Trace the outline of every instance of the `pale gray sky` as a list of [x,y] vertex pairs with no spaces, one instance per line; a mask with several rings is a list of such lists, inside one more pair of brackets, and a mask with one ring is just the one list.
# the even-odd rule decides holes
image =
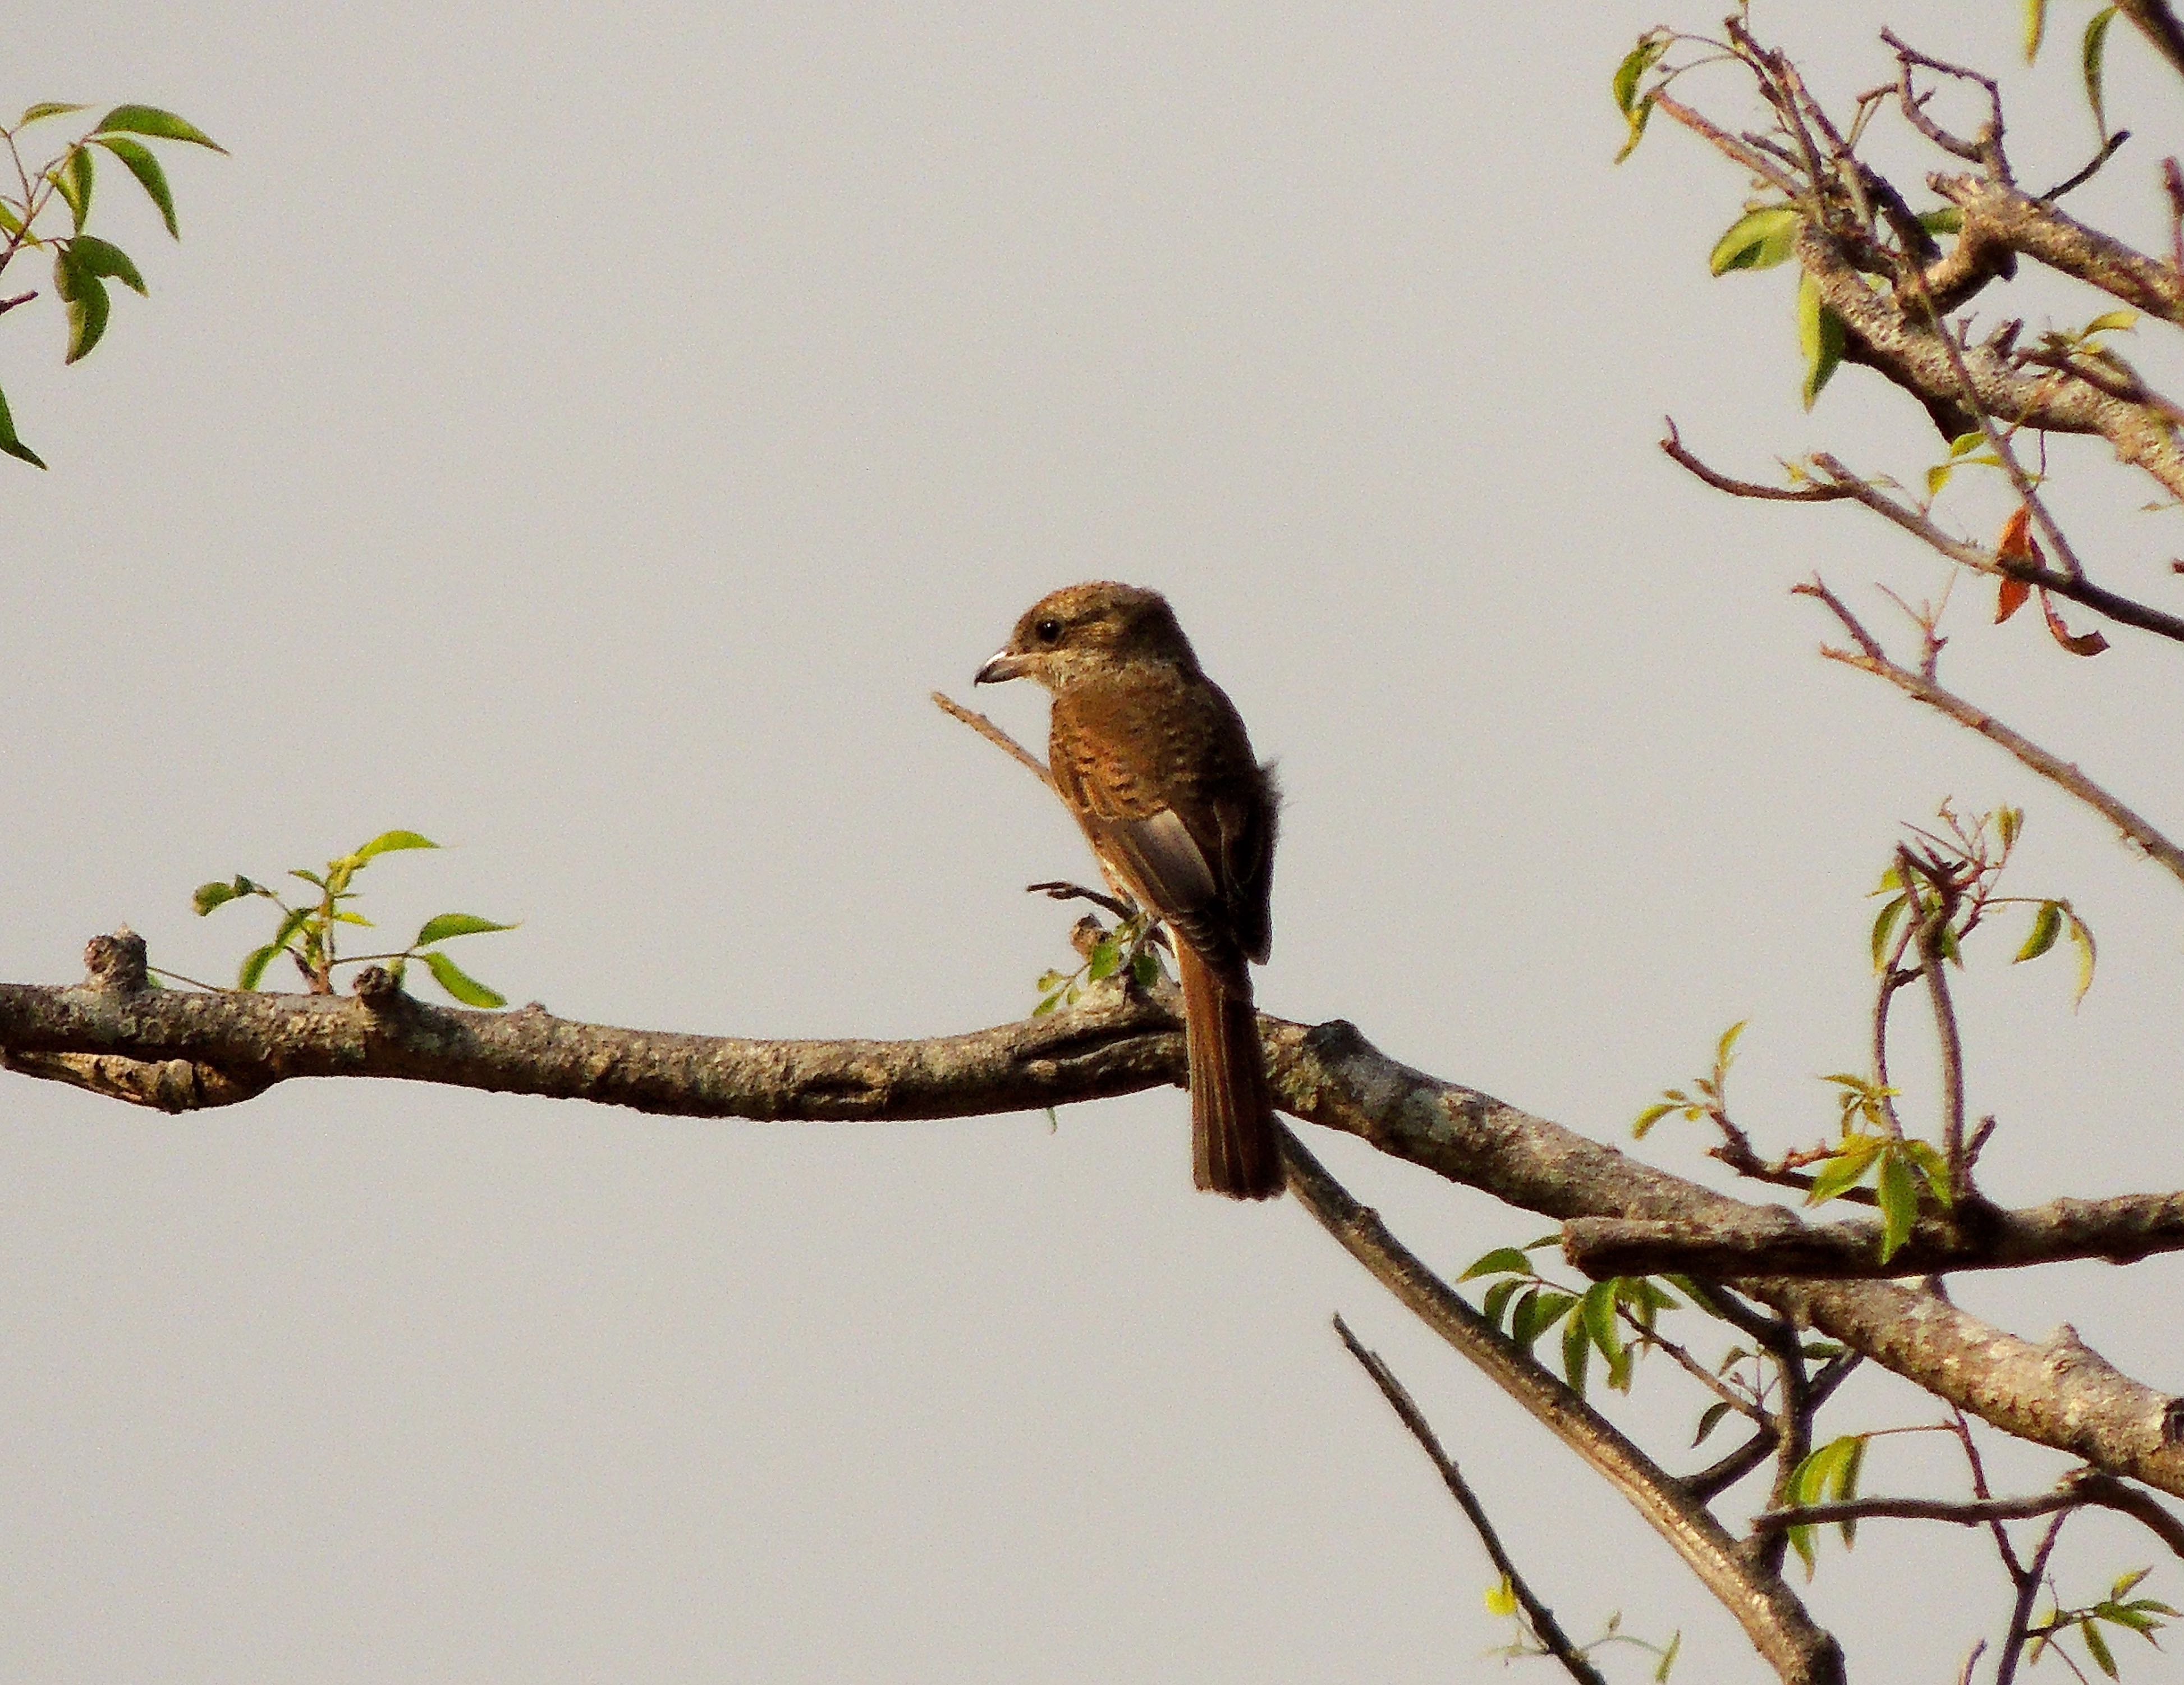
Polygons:
[[[64,372],[51,302],[5,321],[0,380],[50,475],[0,463],[14,559],[0,634],[9,718],[0,977],[70,980],[85,937],[126,920],[177,970],[222,976],[265,933],[249,908],[192,918],[196,882],[315,863],[395,824],[459,846],[375,865],[368,906],[398,927],[450,907],[526,923],[469,948],[486,979],[570,1017],[722,1033],[907,1035],[972,1028],[1024,1012],[1072,916],[1020,890],[1089,866],[1059,806],[924,698],[968,676],[1040,590],[1098,575],[1163,588],[1288,788],[1268,1009],[1353,1020],[1388,1052],[1607,1138],[1749,1016],[1737,1102],[1772,1146],[1815,1138],[1864,1039],[1866,891],[1895,832],[1942,797],[2028,806],[2022,887],[2074,896],[2102,937],[2103,981],[2074,1017],[2065,961],[1967,978],[1975,1105],[2004,1121],[1983,1169],[2002,1197],[2177,1186],[2179,918],[2170,888],[1995,753],[1814,656],[1825,625],[1786,588],[1808,573],[1928,594],[1939,572],[1853,512],[1736,506],[1685,480],[1653,448],[1664,410],[1724,466],[1829,445],[1910,483],[1936,451],[1921,416],[1854,368],[1802,415],[1786,272],[1709,282],[1703,263],[1743,184],[1664,123],[1621,171],[1607,76],[1652,10],[1426,6],[347,8],[84,2],[19,27],[4,102],[151,100],[204,125],[234,157],[169,150],[186,238],[174,248],[113,168],[98,220],[147,270],[93,358]],[[0,1676],[28,1681],[1443,1680],[1485,1675],[1487,1565],[1444,1493],[1328,1329],[1337,1308],[1396,1364],[1572,1629],[1685,1630],[1685,1680],[1760,1677],[1747,1643],[1620,1503],[1393,1307],[1292,1204],[1245,1210],[1192,1193],[1179,1093],[1011,1119],[865,1129],[697,1124],[419,1088],[317,1085],[176,1121],[9,1078],[0,1163]],[[1952,617],[1951,673],[2175,825],[2175,669],[2137,639],[2073,663],[2026,617],[1994,632],[1970,590]],[[2000,1572],[1964,1542],[1871,1527],[1814,1592],[1873,1677],[1941,1678],[2005,1607]],[[2170,1263],[1964,1285],[1964,1301],[2033,1336],[2061,1317],[2149,1383],[2182,1390]],[[1449,1267],[1544,1225],[1317,1135],[1313,1143],[1433,1261]],[[2179,94],[2118,31],[2111,109],[2142,134],[2080,207],[2153,242]],[[2131,514],[2151,493],[2108,471],[2061,494],[2117,582],[2162,594],[2176,519]],[[1762,27],[1850,35],[1818,68],[1835,97],[1882,79],[1874,8],[1771,6]],[[2028,176],[2065,176],[2090,142],[2068,38],[2021,86],[2061,114],[2021,154]],[[2015,8],[1903,3],[1885,14],[1935,51],[2006,63]],[[1671,1453],[1699,1405],[1662,1367],[1623,1414]],[[2098,1589],[2150,1547],[2088,1523],[2064,1589]],[[1951,1492],[1955,1470],[1890,1441],[1868,1484]],[[1901,1387],[1849,1391],[1840,1428],[1931,1417]],[[1664,1126],[1647,1154],[1702,1174],[1696,1134]],[[1879,1597],[1939,1599],[1942,1613],[1862,1622]],[[1947,509],[1984,530],[2003,505],[1974,485]],[[1036,741],[1038,697],[991,704]],[[2060,1459],[2025,1455],[2002,1477],[2044,1484]]]

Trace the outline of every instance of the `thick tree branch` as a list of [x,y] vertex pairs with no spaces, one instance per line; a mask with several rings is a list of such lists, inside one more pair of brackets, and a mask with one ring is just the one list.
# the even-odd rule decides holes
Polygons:
[[1382,1358],[1362,1345],[1339,1314],[1333,1324],[1346,1347],[1374,1382],[1398,1418],[1429,1457],[1477,1534],[1485,1549],[1524,1615],[1527,1625],[1540,1645],[1580,1685],[1607,1685],[1604,1677],[1567,1635],[1550,1608],[1538,1598],[1513,1562],[1486,1511],[1453,1459],[1448,1456],[1410,1392]]
[[1922,1217],[1905,1245],[1885,1264],[1880,1261],[1881,1225],[1870,1219],[1806,1224],[1782,1207],[1754,1207],[1752,1220],[1726,1227],[1713,1220],[1579,1217],[1564,1224],[1562,1241],[1566,1260],[1593,1279],[1674,1272],[1724,1278],[1759,1274],[1819,1279],[1907,1277],[2086,1259],[2128,1264],[2153,1254],[2184,1250],[2184,1193],[2154,1193],[2093,1200],[2059,1198],[2037,1207],[2011,1210],[1975,1206],[1958,1219]]
[[[1980,411],[2012,426],[2104,438],[2121,460],[2145,471],[2174,496],[2184,498],[2184,449],[2172,422],[2156,407],[2121,399],[2072,372],[2053,371],[2034,375],[2020,371],[1997,349],[1982,344],[1959,352]],[[1925,320],[1924,300],[1908,309],[1888,293],[1872,290],[1840,240],[1808,223],[1797,238],[1797,255],[1828,304],[1869,356],[1859,357],[1924,403],[1962,408],[1964,401],[1951,350]]]
[[[398,996],[379,1002],[330,997],[0,985],[0,1050],[209,1063],[247,1082],[309,1076],[389,1076],[616,1104],[656,1113],[767,1120],[940,1118],[1041,1108],[1179,1082],[1185,1060],[1169,994],[1141,998],[1103,985],[1073,1010],[933,1041],[766,1041],[654,1033],[569,1024],[537,1007],[499,1014],[440,1009]],[[1474,1090],[1432,1078],[1389,1059],[1341,1021],[1313,1027],[1262,1019],[1278,1102],[1296,1117],[1358,1135],[1380,1150],[1557,1220],[1599,1216],[1691,1220],[1726,1229],[1766,1219],[1745,1203],[1674,1176]],[[1850,1347],[2003,1430],[2184,1495],[2184,1452],[2170,1427],[2170,1398],[2121,1375],[2067,1335],[2038,1346],[1991,1327],[1936,1298],[1879,1282],[1806,1282],[1773,1275],[1735,1281],[1740,1292]]]
[[2076,220],[2046,198],[2036,198],[2010,184],[1975,175],[1935,175],[1929,185],[1963,210],[1967,234],[1976,226],[1981,238],[1997,243],[2062,273],[2075,277],[2153,316],[2184,326],[2184,277],[2164,262],[2147,256],[2112,237]]

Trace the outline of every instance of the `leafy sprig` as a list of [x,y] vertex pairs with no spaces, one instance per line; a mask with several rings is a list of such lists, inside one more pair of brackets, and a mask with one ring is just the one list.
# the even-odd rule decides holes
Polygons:
[[352,852],[329,861],[322,872],[295,868],[288,873],[316,889],[318,899],[292,906],[277,890],[241,874],[201,884],[193,894],[193,909],[202,917],[231,901],[256,897],[272,902],[281,916],[272,939],[251,951],[240,964],[236,987],[246,990],[259,989],[268,967],[285,952],[314,994],[333,993],[333,972],[337,966],[385,962],[399,985],[411,960],[421,962],[448,994],[464,1005],[493,1009],[506,1005],[505,996],[466,974],[438,945],[459,937],[516,928],[467,913],[443,912],[426,920],[410,943],[399,951],[353,956],[337,954],[337,926],[372,927],[372,922],[348,906],[359,897],[352,885],[358,873],[382,854],[438,848],[438,845],[413,830],[386,831]]
[[[123,165],[157,209],[170,237],[180,238],[175,201],[164,167],[147,140],[185,142],[226,153],[209,135],[175,113],[138,103],[115,106],[62,150],[33,169],[25,160],[20,137],[25,129],[90,108],[64,102],[44,102],[31,105],[12,127],[0,127],[0,140],[14,168],[17,192],[0,192],[0,272],[27,249],[51,253],[53,292],[64,306],[67,335],[64,362],[73,363],[91,353],[105,334],[112,310],[108,282],[114,281],[143,296],[148,289],[138,265],[119,245],[87,232],[98,180],[97,159],[102,152]],[[42,469],[47,464],[19,436],[3,395],[0,397],[0,453]],[[35,289],[0,299],[0,313],[29,303],[39,295]],[[56,205],[68,213],[64,232],[49,226],[60,220]]]

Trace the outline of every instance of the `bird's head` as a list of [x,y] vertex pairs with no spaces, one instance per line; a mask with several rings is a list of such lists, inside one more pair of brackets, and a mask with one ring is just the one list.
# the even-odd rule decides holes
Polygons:
[[1139,661],[1161,662],[1195,669],[1195,657],[1166,599],[1155,591],[1111,581],[1097,581],[1062,588],[1042,598],[1022,616],[1006,645],[978,671],[974,682],[985,684],[1030,676],[1050,690],[1059,690],[1080,679]]

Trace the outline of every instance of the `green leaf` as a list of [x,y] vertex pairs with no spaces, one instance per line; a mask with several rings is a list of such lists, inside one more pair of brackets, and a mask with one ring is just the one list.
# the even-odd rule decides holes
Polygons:
[[499,1008],[507,1003],[504,996],[464,973],[443,951],[431,949],[419,956],[443,990],[463,1004],[482,1008]]
[[1087,972],[1088,980],[1097,983],[1112,975],[1120,967],[1122,961],[1122,951],[1115,937],[1111,935],[1103,938],[1095,946],[1088,961]]
[[1716,277],[1734,270],[1759,271],[1778,265],[1791,256],[1803,219],[1797,209],[1786,205],[1769,205],[1749,211],[1719,238],[1708,259],[1710,274]]
[[109,241],[86,234],[78,234],[66,243],[73,261],[81,271],[98,276],[114,278],[144,296],[148,292],[139,270],[125,253]]
[[1526,1284],[1522,1277],[1508,1277],[1499,1281],[1485,1293],[1481,1306],[1481,1314],[1496,1328],[1501,1328],[1511,1298]]
[[1585,1324],[1580,1317],[1572,1316],[1564,1328],[1562,1343],[1564,1375],[1571,1389],[1581,1398],[1585,1395],[1592,1344]]
[[1788,1527],[1785,1531],[1786,1538],[1799,1557],[1808,1580],[1812,1578],[1817,1568],[1817,1559],[1813,1541],[1813,1528],[1809,1524]]
[[1680,1629],[1673,1632],[1668,1645],[1664,1648],[1652,1675],[1654,1685],[1666,1685],[1680,1648]]
[[1546,1331],[1561,1320],[1576,1303],[1574,1296],[1555,1290],[1535,1288],[1519,1299],[1511,1319],[1511,1336],[1529,1349]]
[[2069,936],[2078,955],[2078,973],[2073,999],[2074,1009],[2082,1002],[2092,983],[2096,963],[2096,950],[2092,933],[2081,918],[2064,902],[2063,906]]
[[1928,1142],[1913,1140],[1903,1142],[1903,1149],[1911,1158],[1936,1202],[1946,1209],[1953,1206],[1953,1196],[1947,1163],[1940,1152]]
[[1613,79],[1613,92],[1618,110],[1627,117],[1631,116],[1637,98],[1638,87],[1646,71],[1664,54],[1670,42],[1662,31],[1650,30],[1640,36],[1635,45],[1619,64]]
[[1733,1407],[1727,1400],[1718,1400],[1708,1407],[1701,1418],[1691,1445],[1694,1449],[1704,1442]]
[[1739,1020],[1724,1031],[1718,1041],[1716,1063],[1718,1068],[1725,1068],[1731,1062],[1736,1042],[1751,1020]]
[[1997,832],[2003,847],[2006,850],[2012,848],[2023,829],[2024,814],[2022,808],[2005,806],[1997,811],[1995,817]]
[[1031,1016],[1036,1018],[1050,1014],[1058,1008],[1061,1002],[1061,994],[1058,991],[1044,997],[1039,1001],[1033,1009]]
[[2105,142],[2109,133],[2105,117],[2103,95],[2103,62],[2106,36],[2118,8],[2112,5],[2095,14],[2087,22],[2081,42],[2081,68],[2088,100],[2100,137]]
[[42,469],[47,466],[43,460],[18,437],[4,395],[0,395],[0,453]]
[[1961,209],[1953,205],[1919,213],[1917,216],[1918,222],[1931,234],[1957,235],[1962,233],[1963,215]]
[[1513,1247],[1501,1247],[1485,1253],[1467,1268],[1457,1279],[1461,1281],[1487,1275],[1514,1273],[1529,1275],[1530,1263],[1525,1253]]
[[1892,951],[1892,940],[1895,929],[1908,906],[1908,897],[1900,894],[1883,907],[1874,920],[1870,937],[1870,943],[1874,968],[1878,973],[1887,964]]
[[229,901],[248,894],[248,890],[242,885],[242,879],[235,882],[211,881],[199,885],[192,894],[192,906],[197,914],[202,917]]
[[1897,1151],[1880,1153],[1876,1192],[1882,1220],[1880,1261],[1886,1264],[1909,1237],[1919,1214],[1915,1180],[1904,1156]]
[[2103,332],[2126,332],[2134,330],[2138,318],[2137,311],[2128,309],[2118,309],[2103,313],[2092,320],[2081,332],[2081,338]]
[[178,221],[171,190],[156,155],[141,142],[120,137],[99,137],[95,143],[104,148],[125,166],[160,212],[170,237],[179,238]]
[[1588,1289],[1580,1301],[1580,1314],[1572,1321],[1581,1324],[1591,1341],[1612,1364],[1620,1359],[1624,1351],[1616,1314],[1618,1282],[1613,1280],[1596,1283]]
[[2060,935],[2064,921],[2062,908],[2054,901],[2042,902],[2035,916],[2030,933],[2013,960],[2013,964],[2040,957],[2052,948]]
[[2025,11],[2024,25],[2024,53],[2028,64],[2034,61],[2043,41],[2046,16],[2046,0],[2025,0]]
[[1863,1180],[1884,1142],[1862,1137],[1824,1161],[1806,1197],[1808,1205],[1819,1205],[1841,1195]]
[[226,149],[179,115],[150,106],[133,103],[116,106],[97,123],[95,134],[125,133],[191,142],[225,153]]
[[[1852,1436],[1849,1441],[1849,1449],[1836,1467],[1832,1481],[1832,1496],[1842,1502],[1851,1502],[1857,1498],[1864,1458],[1868,1442],[1863,1436]],[[1853,1517],[1838,1524],[1846,1549],[1854,1546],[1857,1521]]]
[[237,988],[246,991],[256,990],[268,964],[283,951],[281,944],[273,941],[253,951],[245,958],[238,972]]
[[384,832],[357,850],[354,857],[359,862],[367,861],[386,852],[420,849],[437,849],[440,845],[413,831],[396,829]]
[[1641,141],[1654,106],[1654,98],[1650,94],[1644,98],[1629,115],[1629,132],[1625,142],[1618,151],[1613,161],[1618,165],[1626,160]]
[[2111,1599],[2119,1602],[2127,1597],[2130,1593],[2151,1573],[2150,1567],[2128,1571],[2112,1583]]
[[1662,1101],[1649,1106],[1640,1113],[1633,1125],[1633,1137],[1642,1139],[1658,1122],[1679,1108],[1675,1102]]
[[20,128],[45,119],[89,109],[86,104],[56,102],[42,102],[32,105],[25,110],[16,126]]
[[1139,950],[1132,963],[1132,975],[1139,987],[1150,988],[1158,981],[1161,973],[1159,960],[1150,945]]
[[1824,303],[1817,280],[1808,271],[1800,277],[1797,311],[1800,349],[1807,366],[1802,391],[1804,407],[1809,410],[1841,362],[1845,343],[1843,320]]
[[94,158],[87,147],[79,144],[65,153],[56,183],[71,209],[75,229],[79,234],[85,226],[92,201],[95,176]]
[[443,913],[429,920],[421,928],[412,946],[421,947],[461,935],[507,930],[518,928],[513,924],[497,923],[471,915],[458,913]]
[[2105,1676],[2112,1679],[2119,1677],[2119,1670],[2105,1639],[2092,1620],[2086,1620],[2080,1623],[2080,1635],[2092,1660]]
[[65,304],[69,343],[64,361],[72,364],[88,354],[103,336],[110,311],[110,304],[103,282],[98,276],[78,267],[66,247],[56,254],[54,272],[55,289]]

